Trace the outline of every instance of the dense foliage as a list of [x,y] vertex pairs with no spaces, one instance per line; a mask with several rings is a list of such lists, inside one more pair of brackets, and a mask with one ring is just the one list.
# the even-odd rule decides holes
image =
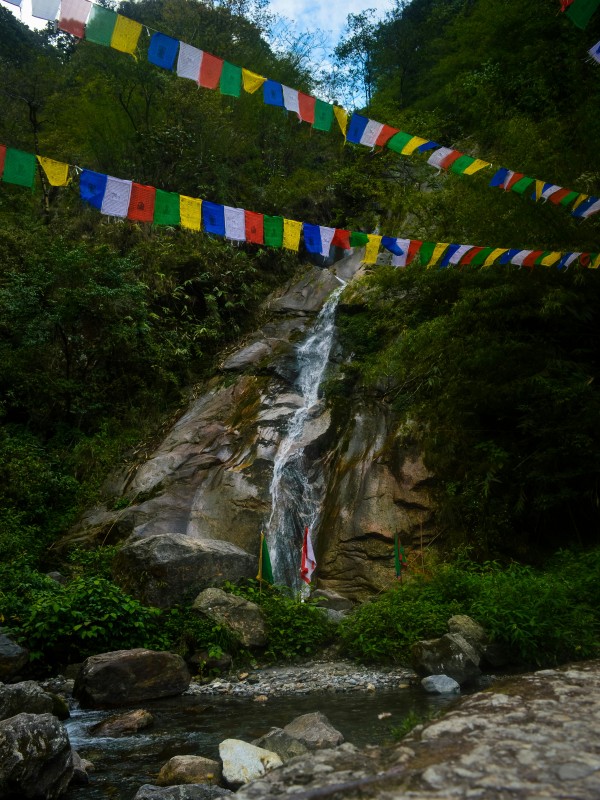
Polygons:
[[395,661],[410,665],[410,648],[417,640],[439,636],[447,631],[446,622],[450,614],[467,614],[483,625],[491,640],[502,647],[509,664],[522,666],[550,666],[570,660],[598,657],[600,653],[600,621],[598,589],[600,577],[600,549],[588,553],[561,551],[543,572],[513,562],[507,569],[492,561],[481,565],[464,560],[439,566],[428,576],[418,576],[361,606],[341,624],[340,635],[345,652],[364,661]]

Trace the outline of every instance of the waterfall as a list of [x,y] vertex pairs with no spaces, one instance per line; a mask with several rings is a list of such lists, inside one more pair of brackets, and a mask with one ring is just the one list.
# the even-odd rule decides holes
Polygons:
[[310,475],[310,466],[302,444],[304,429],[318,403],[318,391],[329,358],[335,327],[335,311],[345,283],[332,293],[318,315],[311,334],[297,350],[298,375],[297,387],[303,402],[290,419],[274,460],[273,476],[270,486],[272,507],[265,533],[270,553],[275,581],[297,590],[303,585],[300,578],[300,558],[304,528],[308,527],[315,545],[315,533],[321,506],[320,492]]

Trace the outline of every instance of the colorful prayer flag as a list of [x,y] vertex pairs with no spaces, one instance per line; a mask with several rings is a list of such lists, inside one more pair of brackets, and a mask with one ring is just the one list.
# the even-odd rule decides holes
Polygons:
[[222,236],[225,236],[225,225],[224,206],[207,201],[203,201],[202,209],[203,227],[206,232]]
[[60,6],[60,0],[32,0],[32,16],[41,19],[52,21],[56,19]]
[[100,210],[105,215],[125,218],[128,212],[132,186],[132,181],[119,179],[111,176],[107,176],[107,180],[106,187]]
[[175,226],[180,224],[181,218],[180,206],[181,200],[180,195],[176,193],[157,189],[156,191],[155,200],[153,222],[156,225],[166,225]]
[[179,52],[176,71],[178,76],[190,79],[198,83],[202,58],[202,51],[195,47],[180,41],[179,46]]
[[51,186],[59,187],[68,185],[69,181],[69,164],[40,156],[36,156],[43,169],[47,179]]
[[264,221],[263,214],[249,211],[245,210],[246,238],[247,242],[258,244],[264,244]]
[[265,104],[280,107],[284,107],[283,88],[281,84],[272,80],[266,79],[263,85],[263,99]]
[[350,231],[343,229],[335,229],[335,233],[330,246],[338,247],[342,249],[347,250],[351,249],[350,238]]
[[127,216],[130,220],[149,223],[153,221],[155,201],[156,189],[151,186],[142,185],[134,182],[132,185],[128,211]]
[[202,199],[193,198],[183,195],[179,195],[179,204],[180,222],[181,226],[189,230],[199,232],[201,229],[201,223],[202,217],[201,213],[202,203]]
[[264,215],[263,220],[264,241],[265,245],[276,247],[282,247],[283,239],[283,216],[274,216]]
[[228,62],[224,60],[222,68],[219,85],[221,94],[240,98],[241,93],[242,79],[242,68]]
[[334,116],[334,106],[316,98],[314,114],[314,121],[312,124],[314,129],[327,132],[331,130],[331,128]]
[[345,138],[348,125],[348,112],[341,107],[333,105],[333,111],[341,131]]
[[297,90],[284,85],[282,87],[284,107],[289,111],[294,112],[299,116],[299,105],[298,90]]
[[148,53],[148,58],[149,62],[168,70],[173,70],[179,47],[179,40],[161,33],[154,33],[151,38]]
[[382,240],[382,236],[373,234],[369,234],[369,240],[366,246],[363,262],[369,264],[375,264],[378,256],[380,245]]
[[600,63],[600,41],[599,40],[593,47],[589,49],[589,55],[598,63]]
[[107,182],[107,175],[87,170],[83,170],[79,176],[80,195],[81,199],[93,207],[99,210],[101,209]]
[[509,251],[505,248],[494,248],[484,261],[483,266],[487,267],[492,265],[505,253]]
[[369,241],[369,235],[365,233],[361,232],[353,231],[350,235],[350,243],[351,247],[362,247],[367,245]]
[[351,118],[347,130],[346,137],[348,141],[370,147],[374,147],[380,134],[384,128],[383,124],[354,113]]
[[392,237],[384,236],[382,238],[381,245],[386,249],[393,254],[397,256],[402,256],[405,250],[399,245],[402,240]]
[[404,549],[399,543],[399,537],[398,533],[395,533],[394,540],[394,558],[396,579],[401,580],[402,576],[402,572],[406,569],[408,565]]
[[320,228],[318,225],[303,223],[303,231],[305,247],[309,253],[320,254],[322,245],[321,241]]
[[36,159],[35,155],[19,150],[11,148],[7,148],[5,155],[2,177],[3,182],[10,183],[30,188],[34,185],[36,169]]
[[298,114],[300,119],[304,122],[306,122],[312,125],[315,121],[316,98],[299,91],[298,96],[299,113]]
[[7,149],[5,145],[0,145],[0,179],[1,179],[4,168],[5,159],[6,157],[6,153]]
[[255,93],[258,89],[262,87],[266,80],[264,77],[244,68],[242,70],[243,89],[248,93]]
[[117,13],[111,9],[98,5],[93,5],[85,29],[85,39],[99,45],[110,46],[113,33],[117,20]]
[[427,163],[432,166],[441,169],[448,169],[463,155],[459,151],[446,147],[439,147],[429,158]]
[[282,243],[284,248],[297,252],[299,248],[300,239],[302,228],[302,223],[298,221],[286,219],[284,217],[283,226],[283,236]]
[[141,23],[118,14],[110,45],[112,48],[124,53],[131,54],[135,53],[142,30]]
[[578,28],[585,29],[600,4],[600,0],[574,0],[564,12]]
[[59,29],[71,34],[82,40],[85,32],[85,25],[88,19],[92,5],[88,0],[62,0],[60,16],[58,24]]
[[199,77],[199,85],[206,88],[215,90],[219,85],[221,75],[223,67],[223,60],[204,51],[202,55]]
[[246,237],[245,230],[245,214],[244,209],[224,206],[224,215],[225,237],[233,241],[245,241]]
[[456,265],[460,264],[461,260],[466,256],[469,251],[473,249],[473,245],[460,245],[455,251],[449,254],[448,260],[448,264]]
[[305,583],[310,584],[312,576],[316,568],[316,560],[308,527],[306,527],[304,534],[301,557],[301,565],[300,572],[301,578]]

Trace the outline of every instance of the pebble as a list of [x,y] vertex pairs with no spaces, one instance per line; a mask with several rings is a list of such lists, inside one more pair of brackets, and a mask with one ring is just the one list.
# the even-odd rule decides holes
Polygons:
[[213,680],[208,683],[193,682],[185,694],[202,695],[229,695],[237,697],[253,698],[308,694],[314,692],[340,693],[362,691],[371,692],[408,687],[415,676],[411,670],[403,668],[378,669],[362,667],[351,661],[319,661],[315,660],[304,664],[281,667],[269,667]]

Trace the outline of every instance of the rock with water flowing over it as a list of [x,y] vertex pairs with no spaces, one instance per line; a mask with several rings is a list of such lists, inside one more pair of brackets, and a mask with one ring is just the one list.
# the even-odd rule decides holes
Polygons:
[[227,739],[219,744],[219,754],[223,764],[223,776],[226,782],[233,787],[240,786],[263,776],[266,772],[282,765],[282,759],[275,753],[237,739]]
[[217,800],[220,798],[229,796],[233,797],[234,793],[227,789],[217,786],[201,784],[190,784],[166,787],[162,787],[146,784],[141,787],[132,800]]
[[0,684],[0,720],[9,718],[20,713],[39,714],[50,713],[62,719],[69,718],[69,711],[65,701],[58,696],[43,690],[35,681],[24,681],[13,684]]
[[219,784],[222,776],[221,764],[217,761],[199,756],[189,755],[182,755],[173,757],[161,767],[156,783],[161,786],[170,786],[184,784]]
[[478,653],[468,641],[458,634],[447,634],[437,639],[417,642],[412,649],[412,661],[415,671],[422,677],[442,674],[447,675],[457,681],[461,686],[476,679],[482,673],[479,667],[480,657]]
[[222,584],[227,580],[235,581],[256,576],[257,559],[232,543],[176,533],[166,533],[145,538],[133,539],[121,548],[114,561],[114,579],[124,590],[138,598],[144,603],[162,608],[168,608],[180,602],[191,593],[208,587]]
[[200,593],[195,599],[192,605],[193,610],[197,611],[211,620],[230,629],[245,647],[263,647],[267,642],[267,627],[263,612],[257,604],[217,588],[209,588]]
[[28,650],[19,645],[0,631],[0,680],[4,681],[9,680],[17,676],[22,668],[26,665],[29,659],[29,655]]
[[429,693],[436,694],[456,694],[460,693],[460,685],[452,678],[446,675],[432,675],[422,679],[421,684],[424,690]]
[[123,714],[113,715],[90,727],[89,731],[93,736],[102,737],[115,737],[127,736],[149,727],[154,723],[154,716],[149,711],[142,709],[138,709]]
[[167,652],[159,652],[138,648],[130,650],[115,651],[89,657],[83,664],[76,678],[73,693],[83,708],[117,707],[181,694],[189,687],[190,677],[186,664],[181,656]]
[[290,723],[284,727],[283,731],[288,735],[300,741],[310,750],[324,749],[338,746],[344,742],[343,734],[333,727],[325,715],[320,712],[314,712],[299,716]]
[[296,756],[309,752],[307,747],[299,740],[289,735],[282,728],[273,728],[268,733],[252,742],[253,745],[268,750],[277,754],[284,763]]
[[73,757],[67,731],[59,720],[51,714],[29,714],[23,713],[0,722],[0,797],[18,800],[53,800],[65,793],[73,774]]

